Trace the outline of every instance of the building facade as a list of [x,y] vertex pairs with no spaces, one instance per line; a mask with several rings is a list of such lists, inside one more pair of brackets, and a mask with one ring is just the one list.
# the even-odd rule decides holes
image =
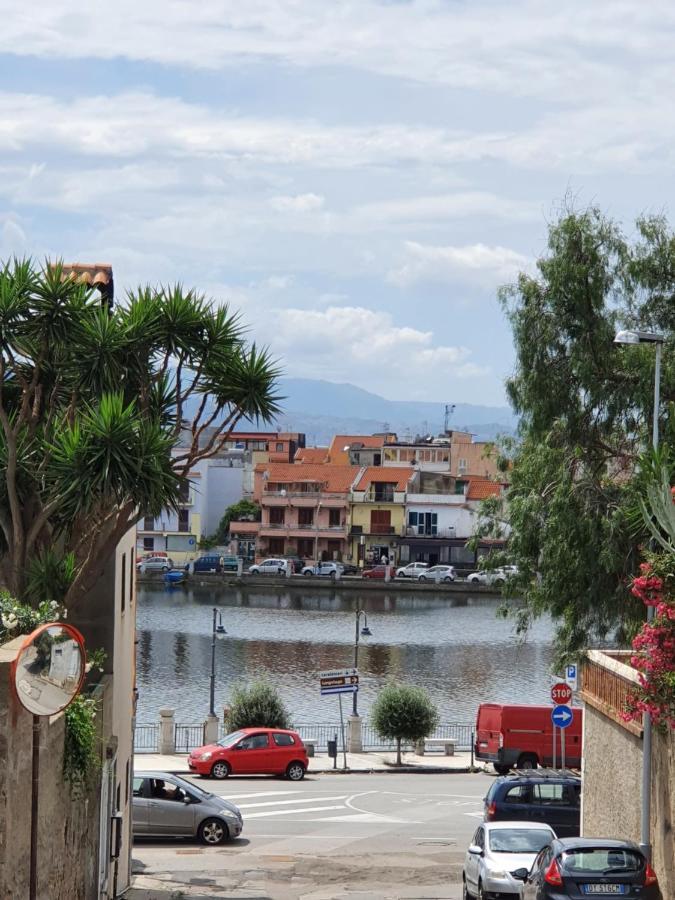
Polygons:
[[385,556],[391,563],[398,560],[398,541],[405,523],[405,500],[408,484],[415,475],[413,467],[402,468],[376,466],[362,468],[354,482],[351,494],[349,535],[350,541],[349,555],[352,562],[360,567],[365,567],[378,562]]

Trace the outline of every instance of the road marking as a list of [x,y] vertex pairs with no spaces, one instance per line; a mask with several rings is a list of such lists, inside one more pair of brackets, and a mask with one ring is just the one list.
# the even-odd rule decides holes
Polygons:
[[251,819],[276,816],[305,813],[312,813],[329,810],[344,809],[344,804],[330,806],[312,807],[301,809],[267,810],[269,811],[252,813],[246,815],[245,822]]
[[224,799],[235,800],[254,797],[277,796],[302,793],[300,790],[281,790],[279,791],[255,792],[240,794],[232,794],[228,793],[224,794],[216,794]]
[[290,800],[268,801],[260,803],[245,803],[239,805],[242,810],[250,809],[260,807],[278,806],[312,802],[326,802],[347,799],[348,795],[325,797],[318,797],[315,799],[304,797]]
[[407,819],[401,819],[375,813],[356,813],[346,815],[322,818],[314,820],[320,822],[348,822],[357,824],[361,823],[404,824],[420,824]]

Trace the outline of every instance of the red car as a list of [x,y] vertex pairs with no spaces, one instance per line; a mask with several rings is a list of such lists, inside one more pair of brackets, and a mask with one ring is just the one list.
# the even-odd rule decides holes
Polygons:
[[365,569],[362,574],[363,578],[369,578],[384,579],[385,577],[388,566],[382,565],[377,565],[369,569]]
[[197,748],[190,753],[188,760],[190,771],[205,777],[223,779],[232,774],[265,774],[284,775],[291,780],[302,780],[308,765],[307,751],[298,733],[290,730],[266,728],[245,728],[227,735],[216,743]]

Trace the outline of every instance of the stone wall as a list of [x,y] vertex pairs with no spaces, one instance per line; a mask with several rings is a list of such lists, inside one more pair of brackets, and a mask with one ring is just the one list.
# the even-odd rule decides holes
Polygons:
[[[41,721],[38,853],[38,900],[94,900],[98,898],[99,783],[95,783],[81,796],[73,798],[69,785],[63,782],[62,771],[65,717],[61,714]],[[22,640],[18,639],[0,647],[0,899],[5,900],[27,900],[29,885],[31,787],[32,779],[32,716],[18,703],[10,683],[10,666]],[[100,690],[102,713],[109,702],[108,689]]]

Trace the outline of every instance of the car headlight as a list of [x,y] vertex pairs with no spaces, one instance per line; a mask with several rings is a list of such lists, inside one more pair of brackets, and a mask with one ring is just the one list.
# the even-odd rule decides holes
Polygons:
[[200,755],[199,757],[200,761],[207,761],[211,758],[212,754],[211,752],[206,752],[201,754]]
[[489,870],[489,877],[500,879],[505,879],[509,877],[509,873],[505,871],[501,870]]

